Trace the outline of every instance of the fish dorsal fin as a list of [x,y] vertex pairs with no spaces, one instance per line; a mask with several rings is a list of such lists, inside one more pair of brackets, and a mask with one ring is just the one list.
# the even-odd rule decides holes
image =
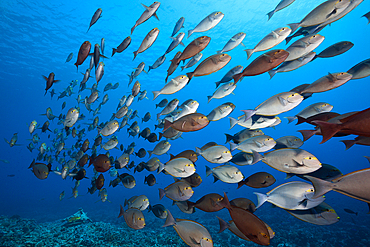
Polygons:
[[280,96],[278,98],[280,103],[282,104],[280,105],[286,106],[288,104],[287,100]]

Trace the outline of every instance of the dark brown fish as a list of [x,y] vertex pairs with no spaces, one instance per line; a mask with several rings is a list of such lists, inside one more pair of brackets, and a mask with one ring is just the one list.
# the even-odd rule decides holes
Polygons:
[[78,66],[82,64],[86,59],[90,52],[91,48],[91,43],[89,41],[85,41],[81,46],[79,50],[77,60],[75,64],[73,65],[76,65],[78,71]]
[[266,172],[259,172],[250,176],[244,180],[239,182],[238,184],[238,188],[239,188],[244,185],[246,185],[253,188],[264,188],[269,186],[275,183],[276,179],[270,174]]
[[52,72],[51,72],[48,77],[44,76],[43,77],[46,81],[46,85],[44,97],[46,95],[47,91],[47,90],[51,88],[53,84],[58,82],[61,80],[54,80],[55,74]]
[[149,185],[147,186],[152,186],[156,184],[156,179],[154,175],[153,174],[149,174],[149,175],[145,177],[144,181],[144,185],[145,183]]
[[193,113],[184,116],[172,123],[167,120],[165,120],[165,125],[163,130],[165,131],[166,130],[170,127],[174,128],[176,130],[183,132],[187,132],[196,131],[202,129],[208,125],[209,121],[206,116],[200,113]]
[[89,145],[90,143],[88,139],[86,139],[83,143],[81,149],[84,153],[89,149]]
[[370,137],[359,136],[357,137],[353,140],[344,140],[340,141],[343,142],[345,144],[346,148],[346,150],[350,148],[355,144],[360,145],[370,146]]
[[181,180],[186,182],[193,188],[197,187],[198,186],[202,183],[202,179],[199,174],[195,173],[192,174],[192,175],[186,178],[181,178]]
[[127,225],[131,228],[137,230],[142,229],[145,225],[145,220],[142,212],[138,209],[134,208],[130,208],[125,211],[124,210],[121,204],[120,207],[120,212],[118,218],[122,216],[123,216]]
[[[171,61],[171,63],[167,71],[167,75],[165,81],[166,83],[167,81],[169,76],[177,69],[178,65],[176,62],[177,62],[177,60],[181,55],[182,54],[181,51],[179,51],[175,54],[174,58]],[[163,100],[162,100],[158,105],[160,104]],[[157,104],[156,107],[157,109]],[[163,99],[165,100],[167,99]]]
[[80,159],[77,164],[79,167],[84,167],[82,166],[86,165],[89,160],[89,156],[88,154],[84,154]]
[[113,49],[112,52],[112,57],[115,53],[119,53],[123,52],[130,44],[131,42],[131,38],[129,35],[128,37],[124,39],[120,45],[116,48],[111,48]]
[[171,160],[175,158],[182,157],[186,158],[190,160],[194,163],[198,160],[198,157],[195,151],[191,150],[186,150],[184,151],[183,151],[175,156],[171,154],[170,153]]
[[223,200],[223,197],[220,195],[216,193],[211,193],[204,196],[195,202],[195,203],[187,200],[189,209],[193,207],[195,207],[203,211],[208,212],[216,212],[224,208],[224,206],[222,206],[218,203]]
[[76,172],[76,175],[72,178],[78,181],[84,179],[82,178],[87,178],[86,175],[86,170],[82,168],[80,169]]
[[158,140],[157,134],[155,133],[150,133],[150,135],[146,138],[149,142],[154,143],[152,142],[157,142]]
[[323,51],[316,55],[315,56],[311,61],[319,57],[320,58],[327,58],[337,56],[344,53],[353,47],[354,45],[352,42],[348,41],[343,41],[336,43],[323,50]]
[[100,190],[104,185],[105,179],[103,175],[104,174],[100,174],[96,180],[95,181],[95,185],[98,190]]
[[172,60],[174,63],[178,65],[181,61],[188,59],[194,56],[199,53],[206,48],[209,43],[211,39],[210,37],[206,36],[202,36],[200,37],[199,37],[194,40],[188,45],[186,47],[182,53],[181,56]]
[[282,49],[277,49],[266,52],[258,57],[253,61],[240,73],[233,76],[235,84],[236,83],[243,77],[246,76],[253,76],[261,74],[273,69],[281,64],[289,56],[289,52],[286,51]]
[[202,61],[196,68],[193,72],[187,73],[187,75],[189,78],[188,84],[192,78],[195,77],[208,75],[212,73],[216,72],[221,69],[229,63],[231,59],[231,56],[225,53],[221,53],[223,54],[216,54],[209,57]]
[[317,120],[312,122],[316,124],[320,127],[323,138],[321,144],[325,142],[335,135],[336,133],[341,132],[347,134],[353,134],[357,135],[370,137],[370,108],[367,109],[351,115],[347,117],[340,120],[340,123],[331,123]]
[[312,121],[320,120],[321,121],[327,121],[332,118],[336,117],[340,115],[339,113],[331,112],[322,112],[324,113],[319,113],[315,115],[308,118],[304,118],[300,116],[297,116],[298,122],[297,121],[296,125],[303,123],[307,123],[312,124]]
[[42,180],[47,178],[51,170],[51,164],[45,165],[47,164],[41,163],[36,163],[34,159],[33,161],[29,167],[30,168],[32,168],[32,172],[34,173],[36,177]]
[[179,131],[174,129],[170,127],[171,128],[169,128],[165,131],[162,133],[160,131],[159,135],[159,139],[160,141],[162,137],[168,138],[169,139],[173,137],[174,137],[179,134]]
[[256,216],[248,211],[237,207],[232,207],[227,197],[226,193],[224,193],[224,199],[219,203],[228,209],[231,217],[238,229],[248,238],[252,241],[258,244],[263,245],[270,245],[270,236],[267,228],[264,222]]
[[134,154],[138,157],[141,158],[145,157],[147,152],[146,151],[144,148],[140,148],[140,150]]
[[250,200],[246,198],[236,198],[230,201],[230,205],[233,207],[237,207],[241,208],[245,210],[247,210],[252,213],[254,213],[256,211],[256,207],[254,203]]
[[93,163],[94,167],[97,172],[105,172],[109,170],[112,167],[111,164],[110,160],[108,156],[104,154],[99,154],[93,161]]
[[370,168],[367,168],[350,173],[340,177],[331,181],[327,181],[317,178],[310,176],[305,176],[313,183],[314,189],[315,187],[315,192],[312,198],[313,199],[317,198],[332,190],[341,193],[345,195],[365,202],[370,203],[370,178],[369,180],[370,172]]

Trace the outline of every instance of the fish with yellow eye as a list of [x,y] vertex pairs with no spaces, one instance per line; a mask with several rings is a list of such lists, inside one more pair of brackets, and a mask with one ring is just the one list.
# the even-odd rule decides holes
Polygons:
[[79,117],[79,110],[75,108],[72,108],[68,110],[64,123],[64,127],[72,127],[77,121]]
[[18,139],[18,133],[14,133],[10,141],[9,141],[4,138],[5,142],[6,142],[8,143],[10,147],[16,146],[20,146],[20,144],[16,144],[16,143]]
[[36,163],[34,159],[33,161],[29,167],[27,168],[32,168],[32,171],[36,177],[42,180],[47,178],[51,170],[51,164],[45,165],[47,164],[41,163]]
[[223,197],[220,195],[216,193],[211,193],[206,195],[205,195],[201,198],[195,202],[187,201],[189,209],[196,207],[196,208],[206,212],[216,212],[224,208],[224,206],[222,206],[218,203],[223,200]]
[[103,127],[103,128],[99,130],[99,134],[104,135],[102,136],[107,136],[111,135],[117,131],[119,127],[119,124],[117,120],[113,120],[109,122]]
[[219,11],[216,11],[210,14],[206,17],[193,29],[188,30],[188,39],[193,33],[198,32],[202,32],[207,31],[213,28],[223,19],[224,15],[223,13]]
[[210,122],[206,116],[200,113],[194,113],[184,116],[177,120],[172,123],[169,121],[165,119],[165,123],[163,131],[167,130],[170,126],[176,130],[183,132],[187,132],[196,131],[202,129],[207,126]]
[[197,155],[200,155],[208,161],[212,163],[221,164],[225,163],[232,159],[232,155],[229,149],[224,146],[220,145],[213,145],[206,148],[202,148],[202,149],[196,147],[196,151]]
[[194,174],[196,170],[192,161],[186,158],[182,157],[178,157],[170,160],[164,166],[161,162],[158,170],[158,174],[163,170],[164,170],[172,176],[175,177],[185,178],[190,176]]
[[179,219],[175,220],[169,210],[167,208],[167,216],[165,224],[161,227],[173,226],[177,233],[184,242],[188,245],[194,247],[198,246],[207,247],[213,247],[213,241],[211,235],[205,227],[199,223],[194,221],[183,219]]
[[120,212],[118,218],[122,216],[123,216],[127,225],[131,228],[137,230],[144,228],[146,224],[145,223],[145,219],[143,213],[139,209],[135,208],[128,208],[125,212],[122,206],[121,204],[120,206]]

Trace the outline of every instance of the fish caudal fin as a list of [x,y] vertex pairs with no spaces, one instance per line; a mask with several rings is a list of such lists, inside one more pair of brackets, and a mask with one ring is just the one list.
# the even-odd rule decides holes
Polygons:
[[300,25],[300,23],[290,23],[292,24],[288,24],[291,29],[291,33],[294,33]]
[[324,143],[325,142],[331,138],[338,132],[340,131],[341,127],[341,125],[339,124],[329,123],[324,121],[320,121],[318,120],[316,121],[312,121],[312,123],[316,124],[320,127],[321,131],[321,133],[323,136],[323,138],[320,144]]
[[313,136],[316,132],[316,130],[299,130],[297,131],[301,133],[303,137],[303,141],[305,142],[306,141]]
[[209,103],[213,97],[214,96],[207,96],[208,102],[206,103]]
[[197,155],[201,155],[202,154],[202,150],[200,148],[196,147],[195,146],[196,152]]
[[239,145],[232,142],[229,142],[230,146],[230,151],[235,151],[233,150],[237,149],[238,146]]
[[131,29],[131,36],[133,32],[136,27],[136,23]]
[[229,223],[228,223],[224,220],[217,216],[216,217],[218,218],[220,226],[220,229],[218,233],[220,233],[224,231],[226,229],[230,227]]
[[159,164],[158,173],[156,174],[158,174],[162,172],[163,171],[165,167],[163,163],[161,162],[159,162]]
[[163,189],[159,188],[159,196],[160,200],[164,197],[166,193],[165,192]]
[[233,141],[233,136],[229,134],[227,134],[225,133],[226,138],[226,142],[224,143],[227,143],[231,141],[232,139]]
[[206,177],[207,177],[212,174],[212,169],[207,166],[205,166],[206,168]]
[[246,51],[247,55],[247,59],[249,59],[254,52],[254,49],[246,49],[243,51]]
[[135,59],[138,53],[138,51],[135,51],[133,52],[134,56],[133,61]]
[[243,179],[242,181],[238,182],[238,186],[237,189],[238,189],[244,185],[246,185],[246,183]]
[[228,209],[228,210],[232,210],[232,208],[230,204],[229,200],[225,192],[224,191],[224,195],[223,200],[222,200],[219,202],[218,203],[219,205],[224,207]]
[[161,226],[164,227],[176,225],[176,222],[172,215],[168,209],[166,209],[167,213],[167,215],[166,220],[164,225]]
[[257,152],[253,150],[252,149],[253,156],[253,160],[252,165],[255,164],[260,161],[264,159],[264,156]]
[[315,177],[304,175],[305,178],[309,179],[312,183],[314,187],[315,191],[313,196],[309,199],[314,199],[318,198],[323,195],[332,190],[333,188],[334,187],[332,182],[326,181]]
[[160,95],[160,91],[152,91],[153,95],[153,100],[154,100]]
[[167,130],[168,128],[172,126],[172,123],[166,119],[163,121],[165,121],[164,124],[163,132]]
[[242,73],[237,73],[239,74],[235,74],[233,77],[234,81],[234,83],[237,83],[242,77]]
[[258,202],[256,208],[257,209],[261,206],[267,201],[268,197],[267,195],[261,193],[255,192],[254,193],[257,197]]
[[274,15],[275,11],[274,9],[272,12],[271,10],[268,14],[267,12],[268,18],[269,21],[273,15]]
[[307,119],[300,116],[296,116],[296,117],[298,121],[296,124],[296,125],[300,125],[299,124],[307,122]]
[[188,29],[188,37],[186,38],[189,38],[192,34],[194,31],[194,29],[190,29],[189,31]]
[[117,49],[113,48],[112,49],[112,55],[111,56],[112,58],[115,53],[116,53]]
[[228,129],[231,129],[237,124],[238,120],[234,118],[230,117],[229,116],[230,122],[230,128]]
[[124,215],[124,210],[121,204],[120,206],[120,210],[119,214],[117,218],[118,218]]
[[257,111],[255,110],[242,110],[240,111],[244,112],[245,117],[244,122],[251,118]]
[[290,36],[285,39],[286,43],[286,46],[288,44],[293,37],[294,36]]
[[288,124],[292,122],[296,119],[298,118],[294,116],[289,116],[291,117],[284,117],[288,120]]
[[270,77],[270,79],[272,79],[274,75],[275,76],[277,72],[277,70],[271,70],[269,71],[268,72],[268,73]]
[[345,144],[346,148],[346,150],[347,150],[353,146],[356,142],[356,140],[343,140],[340,142],[343,142]]

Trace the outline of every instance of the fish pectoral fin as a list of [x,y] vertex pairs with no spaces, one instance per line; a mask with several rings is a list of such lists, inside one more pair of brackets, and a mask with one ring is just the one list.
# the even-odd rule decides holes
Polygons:
[[266,54],[263,54],[263,55],[269,63],[272,63],[273,61],[272,57]]
[[326,77],[328,78],[329,82],[334,82],[336,79],[332,73],[331,75],[330,71]]
[[297,42],[297,43],[292,45],[292,47],[305,48],[309,45],[309,43],[302,41],[301,41]]
[[256,145],[260,148],[264,146],[264,143],[262,143],[258,141],[254,141]]
[[271,32],[273,37],[276,39],[280,36],[274,31],[273,31]]
[[180,173],[184,173],[185,171],[186,170],[182,170],[178,168],[175,168],[173,169]]
[[197,126],[198,124],[198,122],[193,119],[191,119],[192,121],[191,122],[191,126]]
[[196,245],[200,245],[200,242],[198,242],[192,237],[190,237],[191,242]]
[[280,105],[286,106],[288,103],[288,101],[282,97],[279,96],[278,98],[280,103],[282,104]]
[[299,207],[301,205],[305,207],[307,207],[307,203],[308,199],[306,198],[304,199],[298,203]]
[[218,61],[219,60],[214,57],[212,57],[211,60],[216,66],[218,62]]
[[326,16],[326,19],[330,18],[331,16],[336,14],[337,13],[337,9],[336,8]]
[[293,159],[293,163],[296,165],[293,167],[301,167],[305,165],[303,164],[302,164],[297,161]]
[[178,194],[179,194],[181,198],[182,196],[183,198],[184,194],[181,190],[180,187],[176,187],[178,188]]

